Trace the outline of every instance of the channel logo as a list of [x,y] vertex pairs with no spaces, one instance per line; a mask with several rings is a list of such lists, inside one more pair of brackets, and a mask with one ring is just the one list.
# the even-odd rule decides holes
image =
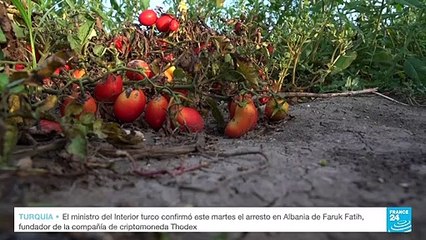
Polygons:
[[396,233],[403,233],[412,232],[412,208],[410,207],[388,207],[387,210],[387,232]]

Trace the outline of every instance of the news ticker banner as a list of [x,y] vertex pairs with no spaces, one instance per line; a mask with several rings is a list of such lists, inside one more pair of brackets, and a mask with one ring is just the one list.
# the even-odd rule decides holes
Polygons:
[[328,208],[320,207],[298,207],[294,208],[278,207],[267,207],[263,208],[253,207],[139,207],[132,208],[121,207],[14,207],[14,232],[21,232],[412,232],[412,207],[332,207]]

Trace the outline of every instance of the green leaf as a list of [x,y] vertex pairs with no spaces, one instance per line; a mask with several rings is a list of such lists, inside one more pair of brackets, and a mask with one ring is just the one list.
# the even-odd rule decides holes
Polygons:
[[378,63],[386,64],[391,65],[395,64],[394,63],[394,58],[390,52],[388,51],[382,50],[384,51],[379,51],[374,54],[373,58],[373,62]]
[[412,79],[417,82],[422,82],[426,84],[426,62],[416,58],[412,57],[407,59],[404,64],[404,70],[407,75],[408,76]]
[[71,9],[74,9],[75,7],[74,2],[70,0],[65,0],[68,5]]
[[181,68],[176,68],[173,72],[173,76],[175,80],[176,81],[181,82],[185,80],[186,80],[187,76],[187,75],[183,69]]
[[0,43],[6,43],[7,41],[6,37],[3,32],[2,28],[0,26]]
[[207,102],[211,109],[212,114],[217,123],[218,127],[218,128],[221,132],[223,130],[225,126],[225,121],[222,112],[220,111],[216,101],[211,98],[207,98]]
[[89,40],[94,26],[94,22],[87,19],[83,25],[79,27],[78,34],[77,36],[81,43],[85,43],[86,40]]
[[[32,28],[31,13],[33,11],[26,11],[26,10],[21,0],[12,0],[13,5],[17,8],[21,15],[21,16],[23,19],[28,28],[30,29]],[[30,2],[30,1],[28,1],[27,3],[29,6]]]
[[93,50],[94,54],[99,57],[103,56],[105,53],[106,52],[106,48],[104,46],[100,45],[96,45]]
[[12,23],[12,27],[16,37],[19,39],[25,38],[24,28],[20,27],[18,24],[14,23]]
[[357,52],[353,51],[351,52],[350,52],[345,55],[339,57],[335,64],[333,69],[331,73],[332,75],[335,74],[339,73],[350,66],[352,63],[357,57]]
[[142,9],[148,9],[150,6],[150,0],[141,0],[141,5]]
[[416,0],[395,0],[393,1],[402,5],[407,5],[412,7],[421,8],[425,8],[426,6],[423,2]]
[[3,91],[8,84],[9,82],[8,76],[4,73],[0,73],[0,93],[3,92]]
[[78,135],[72,138],[71,138],[70,142],[66,148],[67,152],[73,155],[83,159],[87,156],[87,140],[84,136]]

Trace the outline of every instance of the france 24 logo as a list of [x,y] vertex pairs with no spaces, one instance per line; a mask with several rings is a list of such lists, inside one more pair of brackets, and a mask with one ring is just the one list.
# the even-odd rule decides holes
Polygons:
[[388,207],[387,210],[387,232],[401,233],[405,233],[413,231],[412,230],[412,208],[410,207]]

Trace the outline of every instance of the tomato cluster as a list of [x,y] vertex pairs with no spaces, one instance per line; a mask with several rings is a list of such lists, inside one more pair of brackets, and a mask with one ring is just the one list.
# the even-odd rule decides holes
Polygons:
[[[198,27],[184,22],[181,27],[178,18],[166,13],[159,14],[153,10],[149,9],[141,12],[138,17],[140,29],[147,29],[142,31],[144,41],[148,46],[137,45],[131,35],[119,34],[112,38],[111,45],[116,51],[122,62],[122,70],[109,72],[90,86],[82,90],[78,84],[72,84],[71,94],[65,96],[62,100],[60,111],[62,116],[71,116],[79,118],[84,114],[89,113],[104,117],[114,117],[117,122],[124,123],[130,123],[142,121],[156,131],[163,128],[188,132],[200,132],[204,130],[206,113],[214,111],[212,106],[206,103],[211,94],[223,96],[230,99],[228,103],[229,120],[222,130],[228,138],[238,138],[255,129],[261,117],[271,121],[280,121],[288,116],[289,104],[283,99],[270,94],[270,90],[275,87],[268,83],[266,72],[261,67],[254,68],[242,58],[232,59],[233,65],[237,66],[237,70],[246,78],[247,83],[242,89],[238,82],[242,80],[230,81],[218,80],[217,76],[210,73],[221,71],[213,68],[214,64],[221,64],[208,58],[216,53],[215,58],[222,58],[229,53],[229,46],[227,38],[216,37],[214,41],[194,40],[196,44],[186,40],[190,34],[196,35],[192,30]],[[75,79],[82,79],[90,69],[77,68],[73,70],[67,65],[54,71],[54,76],[58,76],[66,72]],[[205,75],[205,80],[198,85],[192,83],[183,87],[176,87],[183,82],[176,83],[175,77],[194,80],[194,76]],[[239,20],[235,25],[233,31],[237,36],[243,35],[246,28]],[[46,121],[42,123],[46,128],[57,131],[58,127],[53,123]],[[260,80],[261,84],[251,83],[250,78],[254,76]],[[265,49],[272,55],[273,45],[268,45]],[[21,70],[22,66],[16,65],[16,71]],[[234,40],[236,45],[245,43]],[[100,103],[110,108],[99,107]],[[80,106],[80,110],[76,111],[76,105]],[[174,50],[175,46],[179,46],[179,50]],[[155,29],[160,33],[155,35]],[[209,70],[199,70],[204,67]]]

